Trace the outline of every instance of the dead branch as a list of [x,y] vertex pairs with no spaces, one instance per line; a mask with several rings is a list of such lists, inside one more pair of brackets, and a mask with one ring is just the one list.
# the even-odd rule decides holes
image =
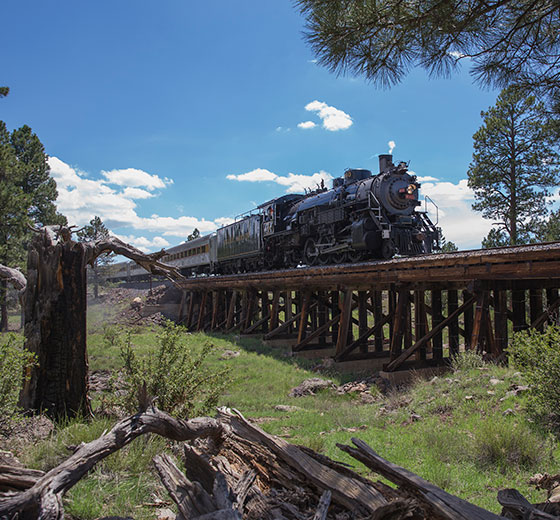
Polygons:
[[21,294],[22,294],[26,287],[27,281],[24,275],[17,269],[8,267],[0,264],[0,279],[6,280],[9,283]]
[[[337,469],[334,460],[329,467],[311,455],[311,450],[304,450],[264,431],[248,421],[237,411],[221,408],[219,412],[219,417],[223,423],[228,425],[232,433],[226,440],[232,450],[236,450],[239,457],[247,461],[252,460],[261,448],[266,449],[270,463],[266,468],[269,475],[261,473],[260,477],[274,481],[279,481],[288,488],[296,484],[307,487],[311,486],[321,493],[327,490],[331,492],[333,502],[359,515],[371,515],[374,511],[377,519],[390,518],[397,511],[410,511],[412,501],[396,498],[390,503],[373,483],[361,478],[344,467],[342,475]],[[262,470],[263,464],[254,463],[256,467]],[[238,442],[234,447],[232,442]]]
[[338,447],[352,456],[377,473],[403,488],[410,491],[419,500],[422,505],[432,512],[431,518],[437,518],[451,520],[497,520],[503,518],[448,493],[411,472],[382,458],[376,453],[364,442],[358,439],[352,438],[355,447],[337,444]]
[[146,433],[155,433],[175,441],[184,441],[202,437],[218,437],[224,432],[224,427],[219,421],[209,418],[200,418],[189,420],[178,420],[157,409],[154,408],[119,421],[110,432],[93,441],[82,446],[64,462],[41,477],[30,489],[7,497],[0,497],[0,518],[13,518],[17,516],[18,520],[39,518],[46,520],[63,518],[62,496],[101,460],[128,444],[137,437]]
[[110,252],[130,258],[147,271],[155,275],[159,275],[164,276],[172,281],[179,281],[185,279],[176,267],[168,265],[159,261],[166,253],[162,250],[156,253],[146,254],[132,246],[115,237],[111,236],[94,242],[85,242],[87,248],[86,255],[86,263],[93,266],[94,260],[104,253]]

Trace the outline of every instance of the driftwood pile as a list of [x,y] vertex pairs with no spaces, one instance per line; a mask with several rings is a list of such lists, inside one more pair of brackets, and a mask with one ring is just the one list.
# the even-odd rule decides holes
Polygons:
[[175,461],[168,455],[157,456],[154,460],[155,467],[179,511],[178,520],[281,519],[312,520],[382,519],[487,520],[503,518],[526,519],[560,519],[556,501],[560,498],[560,476],[538,476],[536,484],[549,491],[550,501],[537,507],[532,506],[515,490],[502,490],[498,498],[504,507],[503,517],[496,515],[449,494],[412,473],[385,460],[360,440],[352,439],[353,446],[338,445],[343,450],[375,472],[396,484],[397,489],[365,478],[343,465],[305,448],[296,446],[266,433],[234,411],[220,408],[217,418],[200,418],[189,420],[177,420],[153,407],[144,406],[144,411],[117,423],[112,430],[96,440],[80,446],[66,461],[46,474],[35,470],[28,470],[7,459],[0,461],[0,519],[60,519],[64,517],[62,496],[98,462],[144,433],[155,433],[176,441],[184,441],[183,454],[186,474],[179,470]]

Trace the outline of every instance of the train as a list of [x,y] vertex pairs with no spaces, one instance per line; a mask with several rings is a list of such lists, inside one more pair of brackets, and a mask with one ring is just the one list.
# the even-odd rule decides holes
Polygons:
[[[420,183],[415,175],[409,171],[407,162],[393,163],[392,154],[379,155],[379,174],[374,174],[368,169],[346,169],[343,177],[335,178],[331,189],[326,188],[323,182],[314,190],[304,194],[288,194],[264,203],[210,234],[167,249],[161,261],[176,266],[186,276],[227,274],[307,266],[348,263],[391,258],[396,255],[409,256],[429,253],[440,248],[441,230],[430,219],[426,210],[420,210],[419,190]],[[109,279],[113,281],[140,279],[148,274],[132,261],[113,265]]]

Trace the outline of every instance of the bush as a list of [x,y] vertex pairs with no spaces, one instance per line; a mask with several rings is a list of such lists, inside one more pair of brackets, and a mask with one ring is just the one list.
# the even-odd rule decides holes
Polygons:
[[23,348],[22,344],[22,340],[13,334],[9,334],[0,338],[0,428],[4,429],[17,414],[19,410],[17,405],[24,378],[29,373],[31,368],[35,362],[35,356]]
[[451,367],[454,372],[465,371],[471,370],[471,369],[483,367],[485,364],[482,355],[475,350],[467,350],[456,355],[452,357],[451,363]]
[[137,359],[129,334],[121,347],[121,355],[124,365],[124,392],[122,403],[128,411],[133,412],[138,409],[138,391],[145,383],[148,396],[155,398],[155,406],[177,417],[182,418],[205,414],[214,408],[228,381],[228,370],[212,371],[205,364],[206,359],[213,346],[208,343],[201,347],[187,344],[184,328],[167,321],[158,335],[158,346],[155,352],[146,359]]
[[530,388],[528,395],[529,410],[538,418],[556,428],[560,428],[560,409],[558,405],[560,401],[560,328],[556,326],[548,326],[544,333],[533,330],[522,331],[515,334],[509,350],[513,365],[522,372]]
[[530,469],[537,470],[541,463],[552,458],[553,444],[550,439],[543,439],[524,422],[514,422],[511,418],[501,417],[495,417],[490,421],[483,422],[477,430],[473,432],[473,452],[476,462],[482,467],[496,467],[505,473],[510,470]]

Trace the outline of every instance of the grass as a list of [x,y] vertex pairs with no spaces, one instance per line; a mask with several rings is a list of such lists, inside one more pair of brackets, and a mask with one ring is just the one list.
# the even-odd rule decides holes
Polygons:
[[[412,471],[448,491],[494,512],[500,511],[495,495],[500,488],[515,487],[532,502],[543,501],[544,495],[527,485],[528,478],[537,472],[558,473],[560,450],[558,441],[532,423],[525,412],[525,397],[507,394],[511,387],[523,383],[521,375],[508,368],[479,364],[477,360],[467,359],[458,364],[456,371],[429,381],[418,380],[406,389],[381,396],[372,404],[364,404],[355,396],[323,391],[314,396],[294,398],[288,396],[290,390],[307,378],[318,376],[312,369],[314,362],[290,356],[286,350],[267,347],[257,340],[231,336],[188,334],[187,344],[197,348],[207,341],[214,346],[207,362],[214,368],[230,366],[232,381],[219,404],[239,409],[246,416],[258,420],[262,428],[295,444],[302,444],[333,458],[350,464],[366,476],[368,470],[336,447],[337,443],[350,444],[352,436],[362,439],[383,457]],[[101,463],[69,493],[65,500],[66,511],[75,518],[90,519],[111,515],[131,516],[138,520],[154,518],[153,498],[169,500],[151,466],[151,458],[160,451],[173,451],[174,444],[155,436],[138,439]],[[49,469],[69,455],[68,446],[95,439],[115,422],[107,419],[96,419],[88,423],[78,420],[59,425],[51,438],[35,444],[19,454],[28,466]],[[113,341],[115,330],[92,325],[88,340],[90,369],[116,370],[120,365],[118,342]],[[132,340],[137,356],[149,356],[154,349],[156,333],[147,327],[132,330]],[[348,380],[350,375],[325,375],[339,385]],[[279,404],[295,406],[292,412],[279,411],[274,407]],[[104,320],[102,311],[90,308],[91,316]],[[223,355],[226,350],[238,351],[240,355],[225,359]]]

